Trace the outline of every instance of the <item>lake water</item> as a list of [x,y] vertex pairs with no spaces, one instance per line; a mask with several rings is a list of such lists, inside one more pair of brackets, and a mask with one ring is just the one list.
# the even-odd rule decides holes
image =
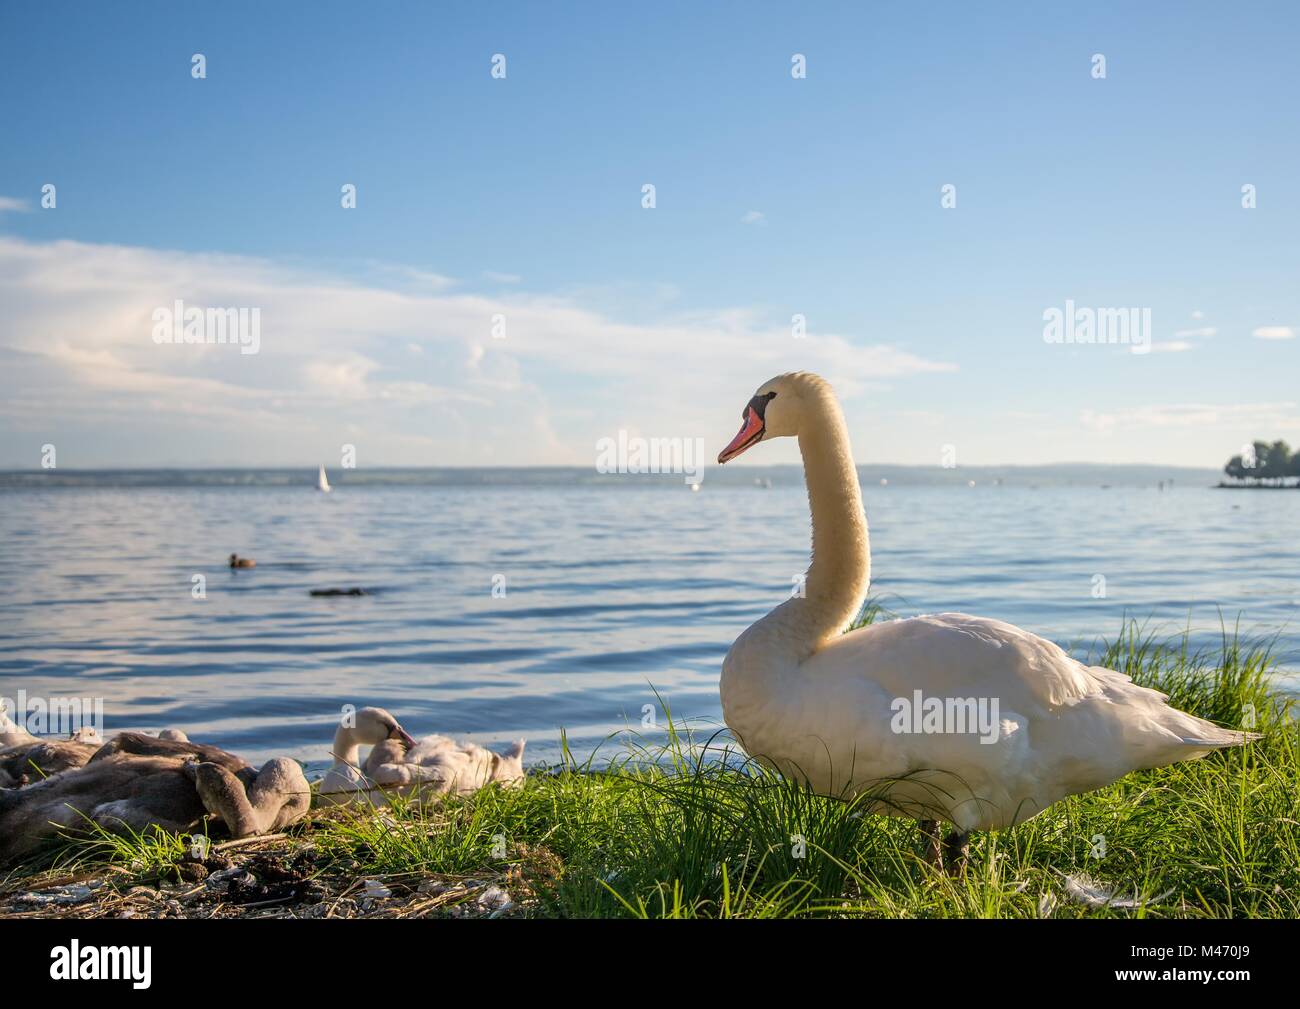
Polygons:
[[[652,485],[536,483],[339,484],[328,496],[302,486],[113,486],[114,481],[0,490],[0,696],[102,696],[107,730],[174,726],[256,761],[282,753],[322,767],[341,704],[385,705],[416,735],[437,731],[491,744],[526,735],[530,760],[556,758],[561,726],[580,755],[626,724],[638,726],[657,689],[679,717],[718,722],[719,664],[735,636],[786,596],[807,561],[809,535],[805,493],[797,472],[769,488],[709,483],[695,493],[676,480]],[[863,480],[873,548],[873,592],[901,615],[954,609],[1005,619],[1080,651],[1117,632],[1125,612],[1177,633],[1190,620],[1198,642],[1214,644],[1223,618],[1255,633],[1281,634],[1277,650],[1287,668],[1300,669],[1300,493],[1153,487],[879,486]],[[363,597],[313,598],[310,588],[366,588]],[[225,564],[232,550],[257,559],[256,569],[232,572]],[[206,599],[193,598],[194,575],[206,577]],[[504,577],[505,595],[493,595],[494,575]]]

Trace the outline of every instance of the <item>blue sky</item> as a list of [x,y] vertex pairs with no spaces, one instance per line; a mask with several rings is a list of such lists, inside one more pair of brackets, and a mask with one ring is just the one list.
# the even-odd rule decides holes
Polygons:
[[[61,465],[313,463],[354,442],[362,464],[589,463],[595,441],[620,429],[725,444],[752,389],[777,371],[821,370],[841,388],[859,461],[934,464],[949,443],[961,462],[1142,461],[1216,465],[1252,437],[1300,439],[1300,185],[1300,10],[1292,4],[1061,5],[532,4],[33,4],[0,6],[0,391],[0,466],[35,466],[41,443],[58,444]],[[262,354],[153,345],[148,312],[173,301],[263,307]],[[1069,300],[1088,307],[1150,307],[1155,353],[1044,343],[1042,313]],[[771,446],[755,462],[792,461],[793,446]],[[357,185],[357,209],[339,208],[342,184]],[[505,315],[507,338],[490,339],[487,318]],[[57,209],[39,207],[44,184],[57,184]],[[191,78],[191,54],[207,57],[207,79]],[[791,79],[793,53],[806,55],[807,79]],[[790,337],[793,314],[807,316],[808,338]],[[506,54],[507,78],[491,78],[492,54]],[[642,184],[656,185],[657,207],[641,208]],[[1257,208],[1242,209],[1241,185],[1256,186]],[[957,207],[940,207],[942,185],[956,186]],[[1106,79],[1091,76],[1093,53],[1106,56]]]

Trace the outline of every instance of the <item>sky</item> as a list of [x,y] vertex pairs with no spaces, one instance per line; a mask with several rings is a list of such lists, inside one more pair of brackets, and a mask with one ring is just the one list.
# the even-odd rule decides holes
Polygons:
[[[713,454],[735,434],[742,408],[761,382],[788,370],[816,370],[839,390],[857,461],[923,465],[1151,462],[1218,466],[1253,438],[1300,440],[1300,59],[1300,6],[1261,4],[463,3],[6,3],[0,22],[0,468],[36,468],[48,443],[62,467],[316,465],[355,445],[358,465],[590,465],[602,437],[703,438]],[[156,310],[183,306],[259,309],[258,353],[227,345],[155,343]],[[1048,343],[1044,317],[1067,307],[1150,310],[1149,353],[1124,344]],[[761,445],[741,462],[797,462],[795,444]]]

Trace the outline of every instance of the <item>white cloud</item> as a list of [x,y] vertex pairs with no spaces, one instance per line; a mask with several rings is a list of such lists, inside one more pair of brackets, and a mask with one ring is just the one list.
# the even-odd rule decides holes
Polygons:
[[1254,330],[1252,334],[1256,338],[1268,340],[1285,340],[1295,338],[1294,330],[1288,326],[1269,326],[1267,327],[1259,327]]
[[10,197],[0,196],[0,213],[11,212],[23,212],[29,209],[27,203],[21,199]]
[[1080,421],[1085,427],[1100,433],[1131,429],[1139,430],[1150,427],[1163,428],[1196,428],[1269,430],[1300,427],[1300,413],[1295,402],[1252,404],[1182,404],[1148,405],[1105,411],[1084,410],[1080,415]]
[[[0,301],[7,309],[0,341],[0,431],[71,428],[102,433],[116,443],[139,442],[138,430],[168,431],[195,444],[220,432],[224,455],[250,465],[314,459],[342,428],[364,432],[368,465],[590,463],[596,439],[632,424],[668,436],[730,437],[733,416],[760,381],[797,368],[821,372],[848,398],[892,380],[956,369],[889,343],[863,344],[842,335],[818,332],[796,341],[783,320],[769,322],[742,308],[668,315],[651,322],[626,322],[573,296],[523,294],[489,296],[452,288],[446,277],[396,266],[365,270],[366,283],[250,257],[59,241],[40,244],[0,235]],[[155,345],[151,338],[151,312],[180,298],[189,306],[260,308],[260,353],[246,356],[229,346]],[[492,316],[505,316],[505,339],[492,337]]]
[[1214,337],[1217,333],[1216,327],[1200,327],[1202,328],[1185,329],[1176,331],[1173,335],[1177,338],[1209,338]]
[[765,225],[767,222],[765,215],[761,212],[756,210],[749,210],[741,218],[741,223],[752,225]]
[[1185,340],[1173,340],[1169,341],[1156,341],[1151,344],[1149,350],[1154,353],[1179,353],[1188,351],[1192,349],[1195,345]]

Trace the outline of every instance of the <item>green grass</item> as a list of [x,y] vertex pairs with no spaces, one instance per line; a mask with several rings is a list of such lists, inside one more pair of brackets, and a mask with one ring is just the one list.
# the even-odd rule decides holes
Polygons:
[[[921,865],[916,826],[908,820],[863,814],[859,802],[829,800],[760,768],[729,748],[726,737],[672,726],[654,741],[636,737],[618,742],[613,764],[597,770],[591,757],[580,763],[565,747],[562,765],[529,777],[522,789],[494,789],[429,810],[412,804],[318,821],[304,836],[331,858],[357,865],[356,873],[465,875],[535,864],[544,853],[549,870],[534,877],[538,916],[665,917],[1038,917],[1043,900],[1055,903],[1054,916],[1300,917],[1300,800],[1297,793],[1297,731],[1287,702],[1272,691],[1270,644],[1225,633],[1222,646],[1211,653],[1193,653],[1184,638],[1164,643],[1137,624],[1128,624],[1115,642],[1100,647],[1093,659],[1169,694],[1174,705],[1227,726],[1251,725],[1264,736],[1259,742],[1197,761],[1134,774],[1096,792],[1070,798],[1013,830],[974,836],[967,873],[953,880]],[[1084,875],[1149,902],[1137,909],[1089,908],[1065,899],[1064,875]],[[138,864],[162,860],[179,851],[154,838],[108,842],[101,837],[94,855]]]

